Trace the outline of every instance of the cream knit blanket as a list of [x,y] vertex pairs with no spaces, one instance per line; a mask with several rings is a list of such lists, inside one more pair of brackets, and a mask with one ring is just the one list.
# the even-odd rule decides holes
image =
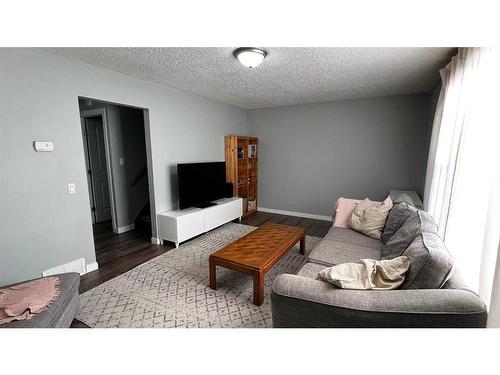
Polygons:
[[380,261],[369,259],[363,259],[355,263],[346,263],[327,268],[319,272],[319,277],[324,280],[344,289],[356,289],[360,290],[379,289],[396,289],[402,284],[405,278],[405,274],[410,265],[410,258],[405,256],[401,256],[393,259]]

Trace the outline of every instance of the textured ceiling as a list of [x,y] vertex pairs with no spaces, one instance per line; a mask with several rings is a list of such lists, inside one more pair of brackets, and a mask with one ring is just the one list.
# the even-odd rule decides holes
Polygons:
[[429,92],[439,79],[438,70],[446,64],[455,52],[456,48],[266,48],[269,54],[261,65],[251,70],[243,66],[232,55],[234,48],[48,48],[49,52],[75,59],[134,77],[190,92],[209,98],[248,109],[355,98]]

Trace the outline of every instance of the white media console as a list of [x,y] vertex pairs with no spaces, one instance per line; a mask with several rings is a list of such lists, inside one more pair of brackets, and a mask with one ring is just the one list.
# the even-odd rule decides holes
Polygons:
[[182,210],[175,210],[163,212],[158,215],[158,234],[160,239],[174,242],[177,248],[179,243],[211,230],[233,220],[241,217],[243,213],[243,198],[225,198],[219,200],[213,201],[217,205],[204,208],[190,208]]

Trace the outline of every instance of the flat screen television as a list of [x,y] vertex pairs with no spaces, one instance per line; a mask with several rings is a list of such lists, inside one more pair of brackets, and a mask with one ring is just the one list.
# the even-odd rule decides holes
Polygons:
[[225,197],[226,189],[225,162],[204,162],[202,163],[186,163],[177,165],[178,179],[179,203],[179,209],[184,209],[190,207],[200,207],[202,208],[214,205],[209,202]]

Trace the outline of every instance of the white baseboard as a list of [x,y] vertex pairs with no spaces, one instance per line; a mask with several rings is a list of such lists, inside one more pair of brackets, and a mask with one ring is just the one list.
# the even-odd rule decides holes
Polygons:
[[135,228],[135,224],[131,224],[126,226],[113,228],[113,232],[117,234],[120,234],[129,231],[133,230]]
[[299,212],[281,210],[268,208],[260,207],[257,208],[258,212],[259,211],[278,214],[293,216],[307,218],[326,221],[332,221],[331,217],[322,215],[311,214]]
[[98,269],[98,263],[96,262],[92,262],[94,263],[87,264],[86,267],[86,272],[88,273],[94,271]]
[[61,273],[76,272],[82,275],[97,269],[98,267],[97,261],[85,266],[85,258],[81,258],[52,268],[41,272],[43,277],[54,275]]
[[161,245],[163,244],[163,240],[159,238],[153,237],[151,237],[151,243],[157,245]]

